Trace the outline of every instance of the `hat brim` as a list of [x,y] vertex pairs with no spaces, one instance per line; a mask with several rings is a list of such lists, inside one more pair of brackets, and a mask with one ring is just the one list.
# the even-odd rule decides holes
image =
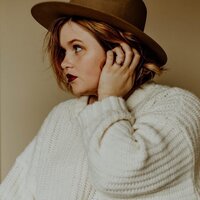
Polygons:
[[37,4],[31,8],[31,13],[35,20],[48,30],[50,29],[52,23],[57,19],[64,16],[68,17],[73,16],[78,16],[92,19],[105,22],[113,26],[132,33],[146,46],[151,50],[152,50],[157,58],[157,62],[162,66],[167,63],[167,56],[165,52],[159,44],[154,40],[142,31],[135,26],[118,17],[110,15],[106,13],[102,12],[89,8],[69,3],[63,2],[45,2]]

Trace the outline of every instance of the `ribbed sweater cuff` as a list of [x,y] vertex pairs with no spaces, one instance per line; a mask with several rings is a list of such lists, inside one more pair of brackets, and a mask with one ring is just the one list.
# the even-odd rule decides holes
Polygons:
[[90,125],[91,121],[95,121],[93,120],[100,117],[103,115],[108,114],[114,112],[122,113],[130,115],[128,114],[130,114],[127,108],[126,103],[124,99],[120,97],[111,96],[101,100],[103,101],[98,101],[92,104],[87,106],[80,114],[79,116],[85,127],[86,126]]
[[82,114],[90,112],[93,115],[90,117],[96,117],[100,115],[105,113],[106,112],[113,111],[124,112],[128,112],[128,111],[125,100],[124,99],[120,97],[111,96],[99,101],[98,101],[92,104],[87,106],[82,113]]
[[84,140],[87,146],[89,142],[89,141],[93,135],[98,134],[98,136],[96,135],[99,139],[106,130],[108,128],[114,123],[120,120],[126,120],[133,124],[134,120],[134,119],[130,112],[128,111],[125,100],[123,99],[124,98],[111,96],[106,98],[101,101],[99,101],[85,107],[85,109],[81,111],[78,118],[82,129],[84,130]]

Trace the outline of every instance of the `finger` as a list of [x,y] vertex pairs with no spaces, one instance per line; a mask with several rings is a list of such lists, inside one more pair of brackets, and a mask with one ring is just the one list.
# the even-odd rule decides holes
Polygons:
[[138,51],[134,48],[132,48],[132,50],[134,54],[134,56],[129,68],[131,68],[129,69],[133,72],[139,63],[140,61],[141,56],[140,55]]
[[129,67],[133,59],[134,52],[133,52],[131,48],[128,44],[123,42],[124,43],[119,44],[121,45],[123,50],[125,53],[125,57],[123,65],[123,67]]
[[113,65],[114,59],[114,54],[112,50],[108,50],[110,51],[107,51],[106,56],[106,61],[104,67],[109,67]]
[[120,65],[122,65],[124,61],[125,56],[124,52],[120,46],[116,47],[112,50],[116,55],[116,59],[115,62]]

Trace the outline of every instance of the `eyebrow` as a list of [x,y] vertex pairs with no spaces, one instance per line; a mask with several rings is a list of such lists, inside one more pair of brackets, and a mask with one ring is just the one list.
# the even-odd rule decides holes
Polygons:
[[76,41],[83,43],[81,40],[77,39],[74,39],[70,41],[67,43],[71,43],[70,44]]

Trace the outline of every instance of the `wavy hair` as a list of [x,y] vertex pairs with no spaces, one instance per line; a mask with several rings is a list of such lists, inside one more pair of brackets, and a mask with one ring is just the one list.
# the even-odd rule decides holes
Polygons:
[[59,18],[54,22],[47,33],[45,37],[45,51],[49,54],[51,66],[56,76],[57,82],[60,88],[64,90],[69,90],[68,85],[67,87],[66,79],[63,75],[63,71],[61,67],[61,63],[64,58],[63,50],[60,45],[59,37],[61,28],[66,22],[70,21],[75,22],[88,30],[97,40],[103,48],[106,51],[110,50],[119,45],[120,42],[125,42],[131,46],[129,47],[135,48],[139,53],[141,55],[140,62],[135,70],[135,81],[132,89],[130,92],[139,87],[144,83],[154,78],[155,75],[160,75],[164,69],[164,68],[160,66],[158,62],[156,61],[156,57],[151,50],[150,50],[135,37],[133,33],[123,31],[106,23],[84,18],[76,17],[77,16],[68,18],[66,17]]

